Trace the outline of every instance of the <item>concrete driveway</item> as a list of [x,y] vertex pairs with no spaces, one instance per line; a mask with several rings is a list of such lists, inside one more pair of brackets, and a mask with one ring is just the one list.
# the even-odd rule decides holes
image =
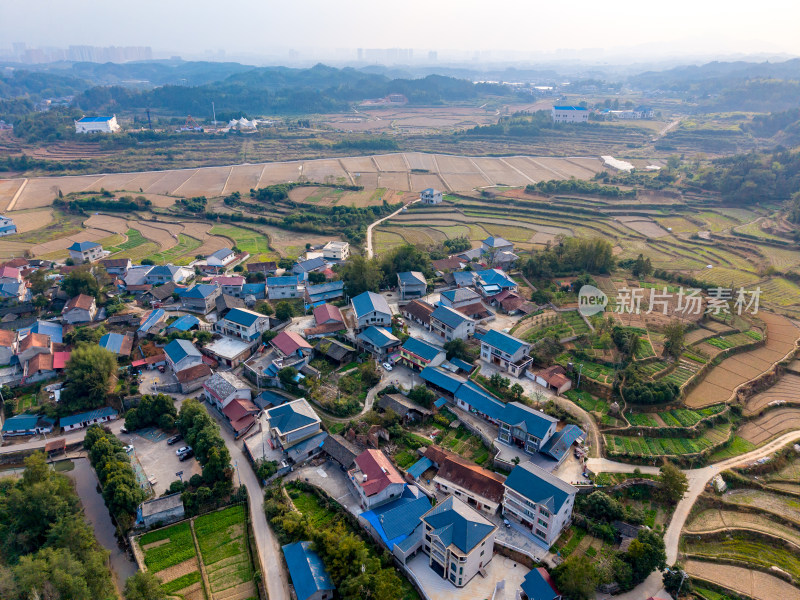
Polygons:
[[356,516],[362,512],[355,492],[346,472],[341,469],[340,465],[331,459],[317,466],[309,465],[302,466],[284,477],[284,481],[290,481],[294,480],[307,482],[323,490],[343,506],[351,513]]
[[182,472],[183,481],[187,481],[193,474],[201,474],[202,470],[199,464],[194,457],[181,462],[174,451],[186,443],[182,440],[173,445],[167,445],[168,434],[156,428],[147,428],[127,434],[117,433],[118,437],[123,443],[134,445],[133,459],[138,459],[139,464],[143,470],[146,479],[154,478],[156,482],[153,486],[154,496],[160,496],[167,490],[172,482],[180,479],[177,473]]

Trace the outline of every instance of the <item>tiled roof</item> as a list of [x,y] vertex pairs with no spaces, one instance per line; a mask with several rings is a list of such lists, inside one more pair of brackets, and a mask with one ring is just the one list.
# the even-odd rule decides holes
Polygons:
[[391,550],[395,544],[399,544],[409,536],[420,523],[420,517],[430,510],[432,502],[415,486],[406,485],[404,489],[402,495],[394,501],[359,515],[369,522],[378,533],[386,547]]
[[513,490],[531,501],[544,506],[552,513],[558,513],[569,496],[577,492],[576,488],[531,462],[523,462],[514,467],[505,482],[505,486]]
[[105,259],[100,261],[101,265],[102,265],[106,268],[114,268],[127,267],[130,263],[130,259],[124,258],[120,258],[118,259]]
[[[356,464],[362,475],[358,474],[356,483],[362,488],[366,496],[372,496],[381,492],[388,486],[392,484],[401,484],[405,482],[402,477],[389,460],[380,450],[367,449],[355,459]],[[366,481],[364,481],[362,476],[366,474]]]
[[434,311],[434,307],[424,301],[413,300],[403,307],[402,311],[404,314],[408,314],[425,323],[429,322],[431,313]]
[[204,299],[216,292],[219,288],[215,285],[203,284],[197,284],[187,290],[180,295],[184,298]]
[[555,600],[562,596],[555,588],[549,575],[545,569],[541,567],[532,569],[526,574],[520,588],[530,600]]
[[143,317],[138,332],[147,332],[151,328],[157,324],[161,319],[163,319],[166,313],[163,309],[155,309]]
[[28,374],[40,371],[46,371],[53,370],[53,355],[48,353],[40,353],[33,356],[28,362]]
[[95,301],[94,297],[84,294],[80,294],[72,298],[68,301],[66,305],[64,310],[65,312],[73,309],[77,309],[90,310]]
[[240,286],[244,285],[245,281],[244,277],[238,276],[220,276],[214,277],[211,280],[214,284],[222,286]]
[[212,258],[212,257],[217,259],[222,260],[234,253],[230,248],[222,248],[209,255],[207,258]]
[[456,257],[449,257],[451,258],[436,260],[432,261],[432,265],[435,270],[440,271],[450,270],[451,271],[461,269],[465,261],[462,260]]
[[297,286],[299,282],[296,275],[287,276],[271,277],[266,279],[266,287],[286,286],[290,285]]
[[467,381],[455,391],[454,398],[467,404],[479,412],[484,414],[495,420],[499,420],[504,413],[506,405],[501,401],[490,394],[471,381]]
[[0,347],[4,347],[8,348],[12,347],[16,339],[16,332],[9,330],[0,330]]
[[367,291],[355,297],[351,300],[356,317],[356,319],[373,311],[390,315],[392,314],[387,301],[382,295],[369,291]]
[[513,244],[507,240],[501,237],[489,236],[482,242],[491,248],[495,248],[508,246],[512,246]]
[[306,293],[310,296],[315,296],[329,294],[334,294],[338,293],[343,294],[344,285],[344,281],[333,281],[315,285],[310,285],[306,287]]
[[540,452],[560,462],[564,457],[571,447],[573,443],[585,435],[585,433],[577,425],[569,424],[560,431],[557,432],[541,447]]
[[320,422],[319,418],[305,399],[302,398],[297,400],[272,408],[267,411],[270,427],[276,429],[282,434],[304,427],[311,424]]
[[35,333],[31,333],[19,342],[18,347],[18,353],[21,353],[33,347],[48,348],[51,342],[51,338],[47,335]]
[[441,293],[442,297],[454,303],[460,303],[468,300],[475,301],[479,301],[480,295],[472,289],[466,288],[455,288],[457,289],[448,290]]
[[204,362],[201,363],[178,372],[175,376],[181,384],[196,380],[202,377],[210,376],[212,373],[210,366]]
[[151,288],[148,293],[157,300],[162,301],[171,296],[175,292],[178,287],[174,281],[170,280],[162,285],[156,286]]
[[36,333],[49,336],[54,343],[62,343],[63,339],[63,325],[49,321],[38,321],[31,326],[31,327],[20,329],[19,333],[21,337],[30,333]]
[[168,329],[173,329],[179,331],[189,331],[193,327],[199,325],[199,320],[196,316],[192,315],[183,315],[169,325]]
[[428,415],[432,414],[430,410],[422,407],[400,394],[384,394],[378,401],[378,406],[384,410],[390,410],[401,417],[405,417],[409,412],[414,411],[424,415]]
[[249,387],[231,372],[223,371],[215,373],[208,379],[204,382],[203,387],[213,395],[220,401],[224,401],[229,396],[238,390],[249,389]]
[[500,503],[504,493],[503,483],[506,477],[483,468],[451,452],[434,446],[426,448],[425,456],[429,458],[440,467],[437,476],[493,502]]
[[446,547],[453,543],[462,553],[468,554],[488,535],[497,527],[481,515],[453,496],[450,496],[438,504],[422,517],[422,520],[432,527],[432,533],[438,536]]
[[360,449],[339,434],[334,434],[328,436],[323,443],[322,449],[335,460],[348,469],[352,467],[356,457],[361,453]]
[[125,356],[129,355],[131,351],[133,343],[133,337],[113,332],[103,334],[99,341],[99,346],[114,353]]
[[285,330],[281,332],[271,340],[271,344],[286,356],[292,355],[301,349],[305,349],[309,350],[313,348],[310,343],[298,333]]
[[274,261],[268,261],[266,262],[259,262],[249,263],[245,266],[248,272],[260,272],[264,273],[273,272],[277,270],[277,263]]
[[324,268],[328,264],[323,257],[317,257],[308,260],[299,262],[293,267],[292,271],[297,274],[302,274]]
[[313,308],[313,315],[317,325],[330,321],[343,322],[343,318],[339,308],[330,304],[324,304]]

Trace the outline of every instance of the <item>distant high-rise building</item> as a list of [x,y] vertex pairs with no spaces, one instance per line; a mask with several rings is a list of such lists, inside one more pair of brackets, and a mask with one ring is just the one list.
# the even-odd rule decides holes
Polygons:
[[434,62],[438,60],[438,52],[433,50],[428,52],[428,60],[432,62]]

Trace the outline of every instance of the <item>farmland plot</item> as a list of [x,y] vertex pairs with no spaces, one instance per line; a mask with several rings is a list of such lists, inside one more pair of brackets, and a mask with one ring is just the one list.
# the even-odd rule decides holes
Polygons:
[[186,197],[191,197],[202,196],[213,197],[221,195],[229,177],[232,171],[232,167],[214,167],[198,169],[194,175],[173,192],[173,195],[178,195]]
[[791,498],[782,495],[760,490],[752,489],[736,489],[727,492],[722,496],[722,500],[733,505],[747,506],[758,509],[762,511],[788,520],[795,524],[800,525],[800,504]]
[[800,600],[800,591],[789,583],[775,576],[741,567],[711,562],[695,560],[688,560],[685,564],[685,570],[690,576],[719,585],[723,587],[745,595],[756,600],[774,600],[778,598],[782,600]]
[[786,407],[773,410],[743,425],[738,432],[738,435],[756,445],[760,445],[785,432],[800,429],[800,408],[792,408]]
[[202,559],[214,597],[239,598],[257,597],[257,592],[253,579],[253,570],[248,541],[245,509],[241,504],[216,512],[207,514],[197,518],[194,527]]
[[763,515],[750,513],[712,508],[703,511],[696,515],[685,527],[684,532],[689,533],[710,533],[725,529],[745,529],[759,532],[782,539],[786,539],[800,548],[800,531],[770,519]]
[[19,233],[23,233],[36,230],[48,226],[53,220],[53,212],[50,208],[46,209],[23,212],[13,214],[13,219]]
[[144,189],[144,192],[162,194],[177,194],[181,186],[195,174],[198,170],[183,170],[181,171],[169,171],[163,172],[162,176]]
[[764,391],[755,395],[748,399],[743,412],[744,416],[752,416],[757,414],[766,407],[789,402],[800,403],[800,376],[793,373],[785,373],[775,385]]
[[628,227],[637,232],[649,238],[661,238],[670,234],[656,222],[648,218],[635,216],[618,216],[617,220],[623,223]]
[[256,188],[264,168],[263,165],[240,165],[232,168],[224,187],[221,192],[221,195],[225,196],[237,191],[244,195],[248,193],[250,189]]
[[180,595],[188,600],[200,600],[205,598],[199,563],[189,522],[184,522],[173,526],[148,533],[138,539],[138,543],[144,555],[144,560],[148,569],[155,574],[162,583],[162,589],[167,593]]
[[9,204],[23,183],[25,179],[0,179],[0,212],[6,212]]
[[380,172],[401,172],[405,174],[409,168],[402,154],[396,153],[397,154],[376,155],[372,157],[376,164]]

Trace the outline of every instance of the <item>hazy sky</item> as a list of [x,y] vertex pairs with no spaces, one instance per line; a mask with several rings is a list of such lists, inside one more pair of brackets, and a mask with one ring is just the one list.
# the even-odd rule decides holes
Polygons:
[[[264,54],[291,48],[299,51],[350,48],[404,48],[473,51],[520,51],[535,54],[555,52],[559,49],[626,48],[645,45],[639,51],[676,55],[694,53],[782,52],[800,55],[800,2],[784,0],[743,1],[739,0],[674,0],[667,2],[632,0],[570,0],[565,2],[534,0],[405,0],[393,2],[374,0],[217,0],[0,0],[0,46],[10,47],[12,42],[26,42],[29,46],[106,45],[143,45],[161,51],[187,55],[222,50],[230,54]],[[637,61],[636,52],[631,52],[630,61]]]

